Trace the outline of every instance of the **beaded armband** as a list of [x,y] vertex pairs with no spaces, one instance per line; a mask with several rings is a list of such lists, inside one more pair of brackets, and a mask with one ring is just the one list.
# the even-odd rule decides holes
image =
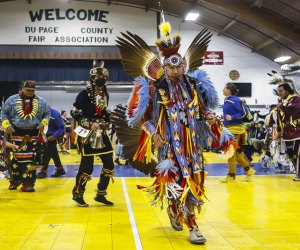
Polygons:
[[47,119],[43,119],[41,122],[42,125],[47,126],[48,124],[48,120]]
[[7,128],[11,126],[11,125],[8,119],[7,119],[3,121],[2,124],[2,128],[6,130]]
[[146,121],[142,126],[142,128],[148,135],[152,136],[156,131],[156,130],[155,126],[152,121],[148,120],[150,121]]

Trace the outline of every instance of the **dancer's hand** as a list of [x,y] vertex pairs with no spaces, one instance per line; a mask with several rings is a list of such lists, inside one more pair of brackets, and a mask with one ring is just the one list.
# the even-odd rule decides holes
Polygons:
[[227,114],[226,116],[226,120],[229,121],[233,120],[232,119],[232,116],[231,116]]
[[42,123],[38,125],[37,128],[41,134],[42,133],[44,132],[44,125]]
[[99,123],[100,128],[103,130],[107,130],[109,127],[109,123],[104,121],[103,121]]
[[13,134],[15,131],[13,127],[11,126],[9,126],[6,130],[5,132],[8,134]]
[[50,141],[55,141],[57,138],[54,136],[52,135],[48,137],[47,140]]
[[282,136],[281,132],[276,129],[273,129],[272,134],[272,139],[274,140],[278,139]]
[[96,122],[92,124],[91,128],[93,131],[97,131],[99,128],[99,123],[96,123]]
[[18,151],[19,149],[19,147],[15,144],[8,142],[4,140],[4,144],[6,148],[7,147],[13,149],[14,151]]

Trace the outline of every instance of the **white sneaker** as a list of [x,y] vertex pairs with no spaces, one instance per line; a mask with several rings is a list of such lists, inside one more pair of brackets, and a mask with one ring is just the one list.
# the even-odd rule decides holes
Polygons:
[[207,241],[206,239],[201,233],[198,227],[194,227],[190,232],[189,235],[189,239],[191,243],[196,244],[201,244],[206,242]]
[[250,168],[247,172],[246,176],[244,180],[244,181],[248,182],[251,181],[252,178],[256,171],[254,168]]

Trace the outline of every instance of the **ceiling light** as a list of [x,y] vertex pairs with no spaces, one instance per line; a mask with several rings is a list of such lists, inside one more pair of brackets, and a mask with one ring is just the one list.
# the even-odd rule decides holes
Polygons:
[[194,12],[190,12],[186,15],[185,20],[188,21],[194,21],[199,17],[199,13]]
[[280,62],[284,62],[292,58],[290,57],[292,56],[281,56],[276,58],[275,57],[274,61],[280,63]]

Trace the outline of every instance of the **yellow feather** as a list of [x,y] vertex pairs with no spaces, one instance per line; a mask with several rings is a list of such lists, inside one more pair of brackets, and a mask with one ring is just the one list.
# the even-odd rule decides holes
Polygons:
[[163,68],[160,68],[157,73],[157,79],[161,77],[164,72]]
[[172,27],[171,29],[171,24],[168,22],[164,22],[159,25],[160,32],[162,36],[166,36],[170,34]]

